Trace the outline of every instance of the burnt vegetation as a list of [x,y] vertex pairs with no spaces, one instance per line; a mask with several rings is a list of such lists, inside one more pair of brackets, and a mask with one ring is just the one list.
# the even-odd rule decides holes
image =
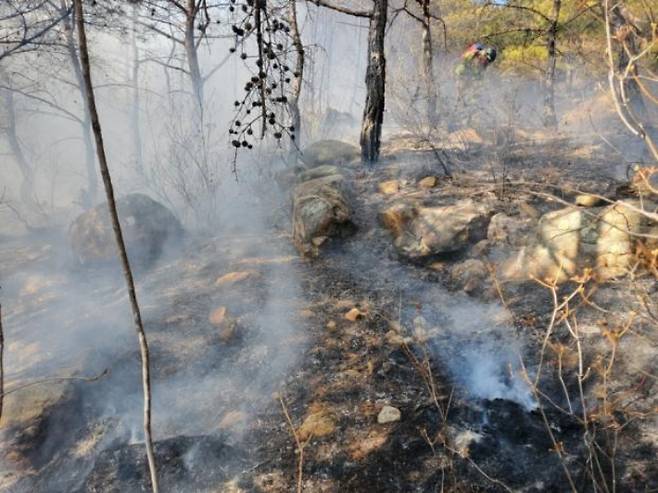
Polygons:
[[647,0],[6,0],[0,8],[0,492],[458,492],[563,491],[590,493],[658,491],[658,8]]

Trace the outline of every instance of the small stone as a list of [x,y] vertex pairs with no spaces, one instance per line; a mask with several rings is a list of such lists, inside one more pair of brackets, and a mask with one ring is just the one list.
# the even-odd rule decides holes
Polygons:
[[401,417],[401,413],[400,410],[392,406],[386,405],[381,410],[378,415],[377,420],[378,424],[385,424],[400,421]]
[[222,325],[226,317],[227,311],[226,307],[222,306],[222,307],[217,308],[210,313],[209,318],[209,322],[213,325],[218,326]]
[[215,283],[216,286],[222,286],[234,284],[257,276],[257,272],[249,270],[247,271],[241,271],[231,272],[224,275],[218,278]]
[[316,237],[313,237],[311,241],[314,246],[318,247],[322,245],[328,238],[327,236],[320,236]]
[[602,199],[594,195],[586,194],[580,194],[575,197],[575,204],[579,206],[586,207],[594,207],[600,205],[602,205],[603,201]]
[[422,179],[418,181],[418,187],[425,190],[433,188],[437,186],[438,182],[437,178],[434,176],[429,176]]
[[357,319],[361,319],[366,314],[357,308],[355,307],[350,310],[344,315],[344,318],[352,322],[356,321]]
[[379,183],[378,188],[379,192],[385,195],[392,195],[398,192],[400,188],[398,180],[390,180]]
[[332,320],[331,320],[326,324],[326,328],[331,331],[336,329],[336,322]]

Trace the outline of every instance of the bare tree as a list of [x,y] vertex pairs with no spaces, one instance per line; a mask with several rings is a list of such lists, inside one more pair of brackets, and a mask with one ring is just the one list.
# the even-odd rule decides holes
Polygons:
[[91,133],[92,133],[90,110],[79,57],[78,56],[73,26],[74,19],[71,19],[71,9],[66,0],[60,0],[60,12],[62,16],[62,24],[66,50],[74,78],[76,87],[83,102],[83,116],[80,122],[82,137],[85,149],[85,163],[87,174],[87,188],[83,194],[82,199],[82,205],[86,208],[90,208],[95,204],[97,195],[97,177],[94,159],[94,150]]
[[441,24],[443,31],[443,35],[444,49],[447,49],[447,28],[444,20],[431,12],[431,0],[416,0],[411,5],[417,5],[420,9],[420,13],[416,12],[411,6],[409,0],[405,0],[402,6],[394,10],[391,24],[401,12],[406,13],[409,17],[417,22],[421,27],[421,68],[422,80],[424,87],[427,121],[430,127],[435,128],[438,122],[438,114],[437,110],[438,94],[434,66],[434,59],[435,55],[434,44],[432,34],[432,25],[433,21],[437,21]]
[[366,99],[362,121],[360,141],[362,161],[366,163],[373,163],[378,161],[381,144],[381,136],[385,104],[385,85],[386,73],[385,40],[388,10],[388,0],[373,0],[373,8],[369,11],[362,11],[332,4],[324,0],[312,0],[316,5],[328,8],[351,16],[369,18],[368,47],[368,61],[365,80],[366,84]]
[[555,97],[555,76],[557,56],[556,55],[556,45],[561,5],[561,0],[553,0],[551,12],[548,18],[549,25],[546,38],[547,54],[547,62],[544,79],[544,94],[543,119],[545,127],[557,127],[557,120],[554,101]]
[[[615,107],[623,123],[633,134],[642,139],[653,160],[658,161],[658,132],[652,123],[648,115],[643,93],[655,103],[658,99],[641,81],[639,65],[649,58],[652,49],[658,41],[654,22],[648,36],[643,37],[641,31],[630,19],[630,13],[626,10],[623,2],[617,2],[611,6],[609,0],[604,0],[603,4],[605,24],[606,46],[608,65],[608,80]],[[615,64],[613,43],[618,44],[617,59]]]
[[296,148],[301,145],[301,120],[299,104],[304,77],[305,51],[302,40],[298,22],[297,9],[297,0],[289,0],[288,8],[289,10],[288,19],[291,29],[292,42],[296,53],[296,57],[295,74],[298,74],[292,82],[291,95],[289,103],[289,109],[291,116],[291,127],[298,137],[296,143],[291,141],[291,153],[294,153]]
[[12,55],[24,52],[37,50],[43,46],[48,46],[53,44],[50,34],[53,28],[59,24],[68,13],[57,13],[57,9],[53,9],[53,0],[21,0],[12,2],[6,1],[0,2],[0,60]]
[[109,212],[126,283],[134,322],[139,344],[142,367],[142,378],[144,405],[144,435],[152,489],[154,493],[158,491],[157,471],[153,449],[153,444],[151,428],[151,389],[149,348],[142,320],[133,277],[120,224],[114,195],[113,186],[108,166],[105,150],[101,126],[96,106],[86,37],[82,0],[73,0],[77,28],[82,76],[84,81],[86,97],[96,144],[97,155],[107,199]]
[[0,86],[0,94],[4,103],[5,112],[4,124],[0,127],[6,138],[22,177],[20,189],[20,196],[21,200],[24,204],[32,209],[36,207],[36,202],[34,186],[34,172],[33,167],[25,155],[18,133],[17,124],[17,120],[14,91],[9,88],[11,84],[3,76],[3,86]]

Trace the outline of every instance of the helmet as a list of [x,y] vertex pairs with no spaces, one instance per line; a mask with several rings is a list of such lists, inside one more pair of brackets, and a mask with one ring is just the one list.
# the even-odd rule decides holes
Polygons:
[[496,49],[493,47],[487,47],[485,51],[485,55],[489,63],[495,61],[497,54]]

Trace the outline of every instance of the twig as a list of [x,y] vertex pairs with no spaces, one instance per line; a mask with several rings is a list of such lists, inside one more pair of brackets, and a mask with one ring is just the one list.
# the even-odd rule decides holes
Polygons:
[[[90,377],[56,377],[48,378],[31,382],[21,385],[0,393],[0,418],[1,416],[1,403],[4,396],[17,392],[29,387],[49,383],[54,383],[64,381],[74,381],[91,382],[96,381],[110,373],[109,369],[105,369],[98,375]],[[2,375],[2,371],[0,368],[0,376]],[[3,388],[0,384],[0,389],[4,389]],[[1,351],[1,344],[0,346],[0,353]],[[1,331],[1,324],[0,329]]]
[[281,404],[284,415],[289,426],[298,451],[297,470],[297,493],[302,493],[303,489],[303,471],[304,449],[306,445],[311,438],[311,436],[303,443],[301,442],[293,424],[284,401],[280,394],[279,396],[279,400]]

